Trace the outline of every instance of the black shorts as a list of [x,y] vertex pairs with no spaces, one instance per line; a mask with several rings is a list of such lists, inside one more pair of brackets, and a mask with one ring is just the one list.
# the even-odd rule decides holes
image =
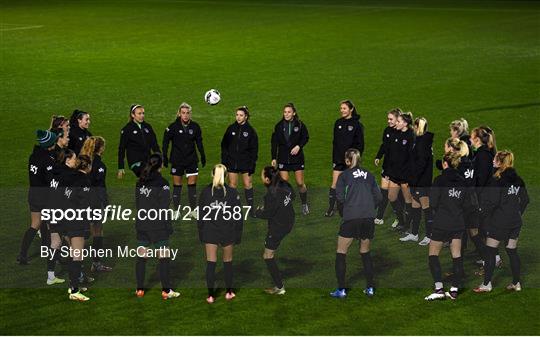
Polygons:
[[247,173],[250,176],[254,174],[254,170],[252,169],[231,169],[227,168],[227,171],[230,173],[243,174]]
[[479,223],[480,221],[478,212],[475,211],[467,214],[466,213],[464,217],[465,219],[465,225],[466,229],[478,229],[479,227]]
[[65,235],[70,238],[81,237],[83,237],[86,241],[90,236],[90,231],[88,230],[69,230],[65,232]]
[[374,236],[375,229],[374,218],[363,218],[359,219],[354,219],[346,221],[340,225],[339,236],[346,238],[351,238],[364,240],[366,239],[373,240]]
[[346,164],[344,163],[333,163],[333,170],[336,171],[344,171],[348,168]]
[[299,171],[303,171],[305,165],[303,164],[290,164],[278,163],[278,167],[279,171],[295,171],[293,172]]
[[172,164],[171,169],[171,175],[176,176],[183,176],[185,173],[186,177],[197,175],[198,175],[198,167],[197,162],[196,162],[186,165],[177,164]]
[[152,245],[157,248],[162,247],[168,247],[169,243],[168,241],[171,234],[171,230],[163,229],[161,230],[150,230],[152,231],[137,230],[136,234],[139,246],[149,247]]
[[408,184],[408,183],[405,178],[400,178],[392,176],[388,176],[388,179],[392,182],[398,185]]
[[491,227],[487,229],[487,237],[494,239],[501,242],[505,242],[511,239],[517,240],[519,237],[521,226],[517,227],[511,228],[499,228]]
[[464,234],[464,230],[454,231],[450,231],[436,228],[432,228],[431,240],[436,241],[442,242],[446,242],[450,241],[454,239],[462,239]]
[[30,202],[29,200],[29,204],[30,212],[41,212],[45,207],[46,209],[46,205],[40,203]]
[[282,240],[290,233],[290,229],[289,231],[277,232],[276,231],[272,232],[268,231],[266,236],[265,239],[265,248],[271,250],[277,250],[280,245]]
[[410,190],[411,194],[414,199],[418,201],[420,198],[425,197],[429,197],[430,189],[430,187],[411,187]]

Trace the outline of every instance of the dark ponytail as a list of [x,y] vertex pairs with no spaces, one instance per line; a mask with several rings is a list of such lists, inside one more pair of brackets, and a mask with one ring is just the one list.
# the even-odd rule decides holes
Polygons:
[[283,181],[279,173],[278,169],[272,166],[268,166],[264,167],[263,172],[264,177],[270,180],[269,189],[272,194],[274,194],[275,193],[277,189],[279,184]]
[[92,159],[87,155],[79,155],[77,158],[76,170],[85,171],[91,170],[92,164]]
[[351,100],[344,100],[340,102],[340,104],[344,104],[348,106],[352,111],[352,118],[356,120],[359,120],[360,118],[360,116],[357,111],[355,106]]
[[161,154],[157,153],[151,155],[148,161],[145,166],[142,170],[139,177],[139,183],[143,183],[147,181],[152,174],[156,172],[162,167],[163,161]]
[[72,114],[69,120],[70,122],[70,126],[73,127],[78,127],[78,120],[82,119],[84,116],[88,114],[87,112],[76,109],[75,109]]

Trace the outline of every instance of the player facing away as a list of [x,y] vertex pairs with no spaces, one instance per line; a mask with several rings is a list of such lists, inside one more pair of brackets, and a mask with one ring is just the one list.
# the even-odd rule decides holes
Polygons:
[[529,198],[525,184],[514,168],[514,154],[509,151],[500,151],[495,155],[493,163],[496,171],[484,191],[481,208],[487,224],[486,255],[484,282],[473,290],[478,293],[492,291],[491,283],[496,261],[497,248],[501,242],[505,243],[513,278],[511,283],[507,286],[507,290],[521,291],[520,268],[521,263],[517,250],[518,241],[522,224],[522,217],[529,202]]
[[[91,182],[91,186],[93,191],[92,196],[92,201],[93,209],[104,209],[109,203],[106,185],[106,178],[107,168],[102,160],[102,156],[105,150],[105,139],[99,136],[90,136],[84,143],[80,153],[89,156],[92,160],[92,170],[89,175]],[[103,249],[103,224],[99,221],[91,222],[91,232],[93,239],[92,247],[98,250]],[[94,256],[91,269],[92,272],[107,272],[112,271],[112,268],[104,264],[99,256]]]
[[346,256],[349,248],[354,239],[358,239],[360,243],[360,253],[366,278],[366,287],[363,292],[369,297],[373,296],[375,292],[373,265],[370,249],[370,244],[374,237],[376,209],[382,199],[382,195],[373,175],[361,166],[361,157],[359,149],[348,149],[345,154],[345,163],[348,168],[339,176],[336,187],[336,195],[338,202],[338,208],[343,218],[338,235],[338,239],[336,252],[335,269],[339,288],[329,294],[334,298],[343,298],[347,296],[345,280],[346,274]]
[[124,166],[124,159],[127,155],[127,160],[129,167],[138,178],[141,172],[149,158],[152,153],[160,153],[160,149],[157,140],[156,136],[151,125],[145,121],[145,110],[143,106],[138,104],[134,104],[130,107],[129,122],[122,128],[120,138],[118,150],[118,169],[117,178],[122,179],[125,173]]
[[304,180],[304,174],[305,164],[303,148],[307,143],[309,139],[309,135],[307,127],[299,118],[296,108],[293,103],[287,103],[283,109],[283,118],[275,125],[271,140],[271,146],[272,166],[278,168],[280,175],[283,180],[288,181],[290,171],[294,172],[295,178],[299,192],[302,205],[302,213],[305,215],[309,214],[309,209],[307,201],[307,189]]
[[293,203],[295,196],[294,192],[290,184],[281,178],[280,171],[272,166],[266,166],[261,173],[261,179],[263,183],[267,188],[267,192],[264,198],[264,205],[255,210],[256,218],[267,219],[268,224],[267,233],[265,240],[265,247],[263,257],[273,281],[274,287],[265,290],[267,294],[281,295],[285,294],[285,289],[281,275],[275,259],[275,253],[283,240],[292,230],[295,220],[295,213]]
[[[159,249],[159,273],[162,286],[161,297],[165,300],[179,297],[180,293],[175,291],[172,287],[170,276],[170,263],[169,238],[173,231],[170,219],[164,217],[153,220],[137,217],[135,224],[138,243],[138,255],[136,263],[136,277],[137,285],[136,296],[141,297],[145,296],[144,280],[148,249],[153,246],[155,249]],[[141,171],[136,185],[135,198],[137,211],[145,210],[144,214],[148,214],[148,210],[157,210],[160,215],[164,213],[160,210],[168,210],[171,200],[169,183],[161,176],[161,170],[163,162],[160,154],[152,154]]]
[[[173,180],[173,205],[176,210],[180,205],[183,182],[183,177],[185,174],[187,181],[188,198],[191,209],[194,210],[197,205],[196,199],[197,195],[196,185],[198,174],[198,165],[199,159],[197,155],[196,147],[200,155],[200,161],[203,168],[206,164],[206,158],[204,149],[201,129],[198,123],[192,120],[192,108],[188,103],[182,102],[178,109],[176,120],[167,127],[164,133],[162,150],[164,154],[164,167],[171,165],[171,173]],[[169,142],[171,144],[170,157],[169,154]]]
[[[255,172],[256,162],[258,158],[258,137],[256,132],[249,122],[250,112],[247,106],[241,106],[236,109],[235,122],[228,127],[221,141],[221,158],[222,164],[226,166],[228,173],[228,178],[230,186],[236,189],[238,185],[238,176],[242,176],[246,201],[249,206],[253,209],[254,197],[252,181],[252,174]],[[254,216],[254,212],[250,212],[250,216]]]
[[[396,129],[397,119],[402,112],[400,108],[395,108],[387,112],[387,122],[388,126],[384,129],[381,143],[374,162],[377,167],[382,159],[383,160],[381,174],[381,191],[383,198],[378,208],[377,216],[374,221],[376,225],[380,225],[384,224],[384,216],[388,203],[388,192],[390,181],[387,172],[390,161],[388,158],[390,154],[390,148],[391,142],[395,139],[398,132]],[[394,227],[398,225],[397,221]]]
[[[430,194],[430,202],[434,212],[434,219],[428,257],[429,266],[434,282],[434,292],[427,296],[424,300],[439,300],[447,298],[456,299],[463,276],[463,260],[461,254],[461,242],[465,229],[465,214],[472,209],[478,207],[475,195],[466,185],[465,179],[461,175],[457,169],[461,156],[457,153],[446,153],[442,161],[443,171],[433,182]],[[452,282],[450,290],[445,293],[443,285],[439,255],[444,243],[450,241],[450,248],[453,264]]]
[[215,274],[217,259],[218,247],[221,246],[223,253],[223,265],[226,290],[225,297],[228,301],[234,299],[236,295],[233,289],[233,252],[234,246],[240,244],[242,235],[244,214],[243,216],[240,198],[236,189],[226,184],[225,179],[227,172],[227,168],[221,164],[216,164],[212,171],[213,182],[204,188],[199,197],[199,212],[198,223],[199,239],[205,245],[206,261],[206,281],[208,292],[207,303],[211,304],[215,302],[216,298],[215,283]]
[[336,201],[336,185],[338,177],[347,167],[344,161],[344,155],[348,148],[356,148],[362,155],[364,148],[364,128],[360,120],[360,116],[357,112],[356,108],[350,100],[345,100],[340,102],[340,110],[341,118],[335,121],[333,132],[333,143],[332,158],[333,162],[332,183],[329,192],[329,206],[325,214],[326,217],[332,217],[335,211]]

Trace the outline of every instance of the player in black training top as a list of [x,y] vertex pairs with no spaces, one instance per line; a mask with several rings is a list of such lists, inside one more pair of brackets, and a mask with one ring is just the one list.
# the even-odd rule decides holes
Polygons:
[[[429,246],[429,267],[435,284],[433,293],[424,298],[429,301],[447,298],[456,299],[463,276],[463,260],[461,254],[461,242],[465,229],[465,215],[472,209],[478,207],[473,192],[467,188],[465,180],[457,169],[461,156],[457,153],[446,153],[443,159],[443,172],[433,182],[430,194],[430,201],[434,214],[431,239]],[[453,260],[453,275],[451,287],[448,292],[444,293],[439,255],[444,243],[450,241],[450,249]]]
[[412,198],[412,207],[409,214],[410,222],[406,223],[406,229],[408,232],[410,226],[410,232],[399,240],[403,242],[410,241],[418,242],[418,234],[423,211],[425,217],[425,238],[419,243],[426,246],[429,242],[432,219],[431,211],[429,203],[429,190],[432,184],[433,172],[433,152],[432,147],[434,134],[428,131],[428,125],[427,120],[423,117],[415,118],[414,125],[415,138],[412,153],[412,165],[410,187]]
[[380,160],[383,159],[381,175],[381,185],[380,187],[383,199],[378,208],[377,216],[374,220],[375,224],[384,224],[384,214],[388,204],[388,190],[390,181],[386,173],[389,161],[388,158],[390,145],[392,141],[396,136],[398,132],[396,129],[397,119],[402,112],[400,108],[395,108],[387,112],[387,123],[388,125],[383,132],[382,138],[382,142],[377,153],[375,160],[375,165],[379,167]]
[[509,257],[513,280],[507,287],[507,290],[521,291],[520,274],[520,259],[516,249],[522,225],[522,217],[529,202],[529,199],[525,184],[513,167],[514,163],[514,154],[509,151],[500,151],[495,155],[494,164],[496,170],[488,185],[484,190],[481,208],[487,223],[486,257],[484,281],[481,285],[474,289],[475,292],[488,292],[492,290],[491,282],[495,266],[498,245],[502,242],[506,245],[506,251]]
[[272,166],[266,166],[261,173],[261,179],[263,183],[267,188],[267,192],[264,198],[264,205],[258,207],[255,211],[257,218],[266,219],[268,223],[267,234],[265,240],[265,247],[263,257],[273,281],[274,287],[265,290],[267,294],[280,295],[285,294],[285,290],[282,277],[275,259],[275,253],[282,241],[292,230],[295,220],[295,214],[293,204],[295,197],[292,187],[288,182],[282,179],[279,170]]
[[88,130],[90,123],[90,117],[89,113],[75,109],[70,118],[70,139],[68,147],[75,152],[76,155],[78,155],[85,141],[89,137],[93,135]]
[[137,284],[136,297],[143,297],[145,294],[144,284],[146,261],[148,257],[148,250],[152,245],[155,249],[159,249],[159,271],[162,288],[162,298],[165,300],[179,297],[180,293],[175,291],[172,287],[170,277],[170,261],[169,238],[173,231],[170,219],[162,215],[161,217],[153,220],[146,217],[151,209],[163,215],[168,210],[171,200],[169,183],[161,176],[161,170],[163,163],[161,154],[152,154],[141,171],[136,186],[135,195],[136,207],[138,212],[141,216],[136,219],[135,225],[138,244],[138,255],[136,265],[136,276]]
[[[102,160],[102,156],[105,150],[105,142],[104,138],[97,136],[92,136],[86,140],[80,153],[89,156],[92,160],[92,170],[90,174],[92,193],[93,209],[104,209],[109,203],[106,185],[107,168]],[[91,232],[93,239],[92,247],[99,250],[103,248],[103,228],[101,220],[91,223]],[[104,272],[112,271],[112,268],[104,264],[99,256],[94,256],[91,271]]]
[[[221,141],[221,158],[222,162],[227,168],[230,187],[237,188],[238,182],[238,175],[242,174],[245,196],[248,206],[253,207],[254,198],[252,182],[252,174],[255,172],[256,162],[258,158],[258,137],[254,128],[250,125],[249,120],[250,113],[246,105],[236,109],[236,121],[228,127]],[[254,216],[254,212],[251,211],[249,215]]]
[[[73,220],[64,219],[59,223],[69,240],[70,247],[72,252],[69,264],[69,269],[70,287],[68,291],[70,300],[81,301],[87,301],[90,299],[82,293],[87,289],[78,286],[86,280],[91,282],[91,278],[84,277],[82,265],[83,256],[82,251],[85,245],[85,240],[89,238],[90,232],[90,223],[88,218],[83,214],[81,219],[77,218]],[[63,171],[61,179],[64,185],[60,191],[60,199],[59,204],[63,205],[63,210],[85,210],[92,206],[91,193],[92,195],[91,183],[89,175],[92,168],[91,158],[84,155],[78,156],[76,166],[74,171],[69,170]]]
[[300,120],[295,107],[293,103],[289,103],[284,106],[283,113],[283,118],[275,125],[271,140],[271,146],[272,166],[277,167],[280,175],[284,181],[288,181],[289,177],[289,171],[294,171],[296,181],[299,192],[302,205],[302,213],[305,215],[309,214],[309,208],[307,202],[307,189],[304,180],[304,173],[305,165],[303,148],[307,143],[309,139],[309,134],[306,125]]
[[48,247],[50,236],[46,226],[42,226],[41,215],[41,210],[46,208],[50,182],[52,177],[52,171],[54,167],[54,149],[57,139],[57,135],[53,132],[46,130],[37,130],[37,139],[38,145],[34,146],[33,151],[29,158],[28,165],[29,179],[30,185],[28,193],[28,200],[31,216],[31,222],[30,226],[26,231],[22,239],[20,250],[17,260],[19,264],[24,265],[28,264],[28,253],[29,247],[37,232],[41,227],[41,235],[42,245]]
[[160,149],[157,140],[156,136],[151,125],[145,122],[145,110],[143,106],[135,104],[130,107],[130,121],[122,128],[118,150],[118,178],[122,179],[125,173],[124,168],[124,157],[127,155],[128,166],[134,173],[138,177],[145,164],[152,153],[160,153]]
[[336,185],[338,177],[347,167],[344,160],[345,152],[350,148],[357,148],[362,155],[364,148],[364,127],[360,121],[360,117],[353,103],[349,100],[340,101],[340,109],[341,117],[335,122],[333,132],[333,148],[332,152],[333,168],[332,184],[329,191],[329,205],[328,209],[325,213],[325,217],[330,217],[334,214],[336,203]]
[[[199,152],[202,167],[206,166],[206,158],[202,140],[202,132],[199,124],[192,120],[192,108],[189,104],[184,102],[179,107],[176,120],[167,127],[164,133],[162,150],[164,154],[164,163],[165,167],[171,166],[171,174],[173,178],[173,203],[175,210],[180,205],[182,186],[183,182],[181,178],[185,175],[187,179],[189,204],[192,210],[197,206],[196,197],[196,185],[198,174],[198,165],[199,159],[196,152],[196,146]],[[169,157],[169,143],[172,143],[170,154]]]
[[469,151],[469,156],[468,154],[469,159],[473,159],[473,150],[471,142],[468,127],[469,129],[468,122],[463,117],[458,120],[453,120],[449,126],[450,134],[450,138],[457,138],[462,141],[463,141],[467,144]]
[[243,229],[243,217],[240,199],[236,189],[224,183],[227,170],[223,164],[216,164],[212,171],[213,182],[204,188],[199,197],[199,212],[198,223],[199,237],[201,242],[205,244],[206,258],[207,263],[206,268],[206,280],[208,291],[207,303],[212,304],[215,300],[215,271],[216,267],[218,246],[222,247],[223,253],[222,257],[223,261],[225,284],[226,288],[225,299],[232,300],[236,296],[233,290],[233,268],[232,264],[233,256],[233,249],[235,245],[240,243]]
[[[482,206],[483,189],[486,187],[494,173],[493,164],[493,160],[497,151],[495,140],[495,135],[492,129],[486,126],[481,126],[472,130],[470,138],[474,153],[473,160],[475,187],[479,203]],[[480,208],[479,219],[479,230],[473,229],[471,235],[475,232],[479,235],[484,238],[486,237],[486,219],[482,216],[486,213],[482,213]],[[502,265],[502,260],[498,252],[496,255],[496,266],[499,267]],[[483,271],[482,269],[478,273],[482,275]],[[483,265],[483,261],[477,261],[482,265]],[[479,251],[484,253],[484,250]]]
[[[413,153],[414,139],[415,139],[412,113],[408,112],[404,112],[398,116],[396,127],[397,132],[388,147],[387,159],[388,161],[388,168],[384,171],[390,180],[388,193],[388,198],[397,217],[398,221],[397,229],[402,230],[406,228],[409,220],[407,215],[410,211],[412,203],[412,198],[409,187],[413,174]],[[404,206],[398,198],[400,191],[403,196],[404,202]]]

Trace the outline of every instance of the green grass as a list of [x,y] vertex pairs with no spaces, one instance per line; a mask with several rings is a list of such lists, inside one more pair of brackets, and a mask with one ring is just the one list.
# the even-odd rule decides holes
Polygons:
[[[540,211],[536,200],[540,195],[536,153],[540,138],[540,2],[363,2],[341,1],[277,2],[143,1],[0,1],[0,108],[5,119],[0,127],[0,144],[4,154],[0,164],[0,228],[2,333],[9,334],[518,334],[535,334],[540,329],[538,321],[524,312],[534,312],[540,304],[540,262],[537,251]],[[134,260],[108,260],[116,269],[110,274],[100,276],[90,291],[91,301],[84,304],[68,302],[64,287],[44,290],[45,264],[36,258],[28,268],[14,265],[21,235],[28,224],[26,163],[38,128],[47,128],[51,114],[69,114],[75,107],[91,112],[91,133],[106,137],[107,148],[104,159],[109,168],[108,181],[112,202],[132,205],[132,175],[119,182],[115,177],[119,131],[127,119],[129,105],[134,102],[145,104],[148,119],[161,138],[163,130],[174,118],[176,109],[182,100],[194,105],[194,118],[202,127],[209,166],[219,160],[219,143],[226,126],[233,121],[234,107],[245,104],[252,110],[251,122],[260,136],[259,168],[270,161],[270,134],[285,102],[293,101],[312,135],[306,149],[306,175],[312,212],[309,217],[300,217],[291,235],[283,242],[279,255],[289,293],[284,298],[269,298],[259,290],[270,283],[261,255],[265,228],[263,221],[247,221],[243,241],[235,253],[235,281],[240,290],[233,304],[220,300],[212,307],[204,302],[204,255],[192,223],[177,223],[172,245],[180,249],[180,258],[173,263],[173,279],[183,294],[182,299],[163,303],[159,296],[159,280],[152,263],[147,271],[149,284],[156,287],[143,301],[133,297]],[[336,234],[340,220],[322,218],[331,177],[331,137],[339,101],[350,97],[356,104],[366,129],[365,165],[374,173],[379,173],[372,163],[385,123],[385,112],[396,105],[426,118],[435,135],[435,155],[440,157],[449,122],[463,116],[474,126],[487,123],[496,131],[498,147],[515,151],[517,168],[530,189],[531,199],[520,241],[525,292],[507,295],[501,288],[511,279],[508,264],[495,274],[497,289],[492,294],[475,295],[469,289],[480,281],[473,274],[475,257],[470,248],[466,256],[467,288],[457,302],[424,303],[423,298],[431,287],[426,248],[399,243],[387,224],[378,228],[373,246],[378,294],[369,302],[360,293],[364,280],[354,248],[348,259],[348,281],[354,290],[346,301],[335,301],[326,295],[335,283],[333,268]],[[135,244],[133,224],[117,222],[106,225],[106,246]],[[213,108],[203,103],[202,94],[211,87],[221,90],[223,102]],[[199,186],[209,182],[209,167],[201,171]],[[444,268],[450,268],[448,251],[441,258]],[[258,199],[263,192],[260,182],[255,181]],[[39,253],[36,241],[30,253]]]

